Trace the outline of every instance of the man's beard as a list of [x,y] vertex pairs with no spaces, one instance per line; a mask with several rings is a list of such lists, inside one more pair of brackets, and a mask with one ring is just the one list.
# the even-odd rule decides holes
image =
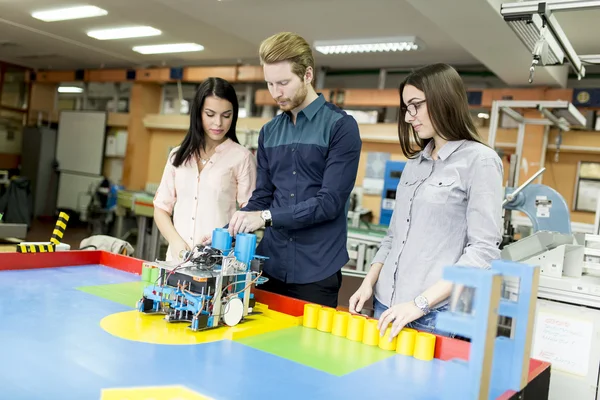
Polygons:
[[302,86],[294,96],[292,99],[287,99],[283,100],[288,104],[286,104],[282,106],[280,104],[280,109],[285,112],[290,111],[296,108],[302,104],[306,98],[308,92],[306,86]]

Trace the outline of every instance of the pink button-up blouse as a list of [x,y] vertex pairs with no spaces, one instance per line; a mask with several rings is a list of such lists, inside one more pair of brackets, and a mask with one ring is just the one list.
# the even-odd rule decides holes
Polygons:
[[[172,215],[174,227],[190,248],[199,243],[204,236],[211,235],[214,228],[220,228],[228,224],[238,205],[240,208],[246,205],[251,196],[256,184],[256,158],[248,149],[228,139],[215,148],[215,152],[199,174],[197,166],[197,160],[194,156],[187,162],[176,168],[172,165],[172,158],[178,148],[173,149],[168,158],[162,179],[154,198],[154,206],[164,210]],[[172,260],[171,254],[168,250],[166,260]]]

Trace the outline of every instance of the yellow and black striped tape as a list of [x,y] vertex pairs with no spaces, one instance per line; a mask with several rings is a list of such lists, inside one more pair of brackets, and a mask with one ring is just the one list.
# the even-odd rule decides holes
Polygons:
[[53,244],[21,244],[17,245],[17,252],[20,253],[36,253],[55,252],[55,245]]
[[64,235],[69,218],[68,214],[64,212],[60,212],[59,217],[57,221],[51,237],[50,242],[56,245],[60,244],[60,242]]

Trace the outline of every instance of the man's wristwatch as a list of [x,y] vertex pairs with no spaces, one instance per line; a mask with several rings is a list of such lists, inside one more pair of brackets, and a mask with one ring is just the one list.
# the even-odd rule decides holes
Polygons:
[[424,315],[426,315],[431,311],[429,305],[427,298],[421,295],[418,295],[414,300],[414,304],[422,311]]
[[261,216],[263,219],[265,223],[265,227],[270,227],[272,224],[272,220],[271,213],[269,210],[265,210],[261,212]]

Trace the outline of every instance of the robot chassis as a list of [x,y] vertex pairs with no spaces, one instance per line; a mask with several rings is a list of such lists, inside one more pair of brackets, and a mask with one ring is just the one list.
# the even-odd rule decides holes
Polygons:
[[143,297],[137,303],[138,311],[147,314],[165,314],[166,322],[191,322],[190,329],[194,331],[204,330],[221,326],[235,326],[252,313],[255,302],[251,289],[252,285],[265,283],[268,279],[261,276],[265,258],[254,254],[256,243],[256,236],[252,234],[238,234],[236,238],[236,249],[231,248],[232,240],[227,230],[217,229],[213,232],[213,246],[198,245],[184,255],[184,261],[179,264],[172,264],[158,261],[150,264],[159,270],[158,280],[144,289]]

